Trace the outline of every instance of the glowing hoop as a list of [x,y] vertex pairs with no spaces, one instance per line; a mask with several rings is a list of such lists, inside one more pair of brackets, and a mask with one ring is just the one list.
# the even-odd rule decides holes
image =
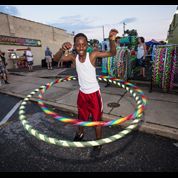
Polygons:
[[[58,79],[50,83],[47,83],[46,86],[40,86],[43,88],[40,90],[40,94],[38,96],[38,104],[44,112],[48,115],[49,115],[55,119],[60,121],[63,122],[72,124],[76,125],[85,126],[91,127],[89,126],[109,126],[118,125],[126,121],[137,118],[140,115],[142,115],[144,108],[146,104],[146,98],[143,93],[139,88],[132,84],[128,82],[125,82],[121,80],[114,78],[106,77],[102,76],[98,76],[99,81],[100,80],[107,81],[114,84],[119,86],[129,91],[136,101],[138,105],[137,108],[134,113],[130,114],[129,115],[122,118],[115,119],[111,121],[82,121],[77,119],[69,118],[64,117],[57,114],[56,112],[52,111],[48,108],[47,107],[42,100],[43,100],[43,96],[42,95],[50,88],[55,84],[66,81],[75,80],[77,80],[77,78],[72,76],[68,77],[64,78],[66,79]],[[140,97],[136,95],[136,94],[130,87],[134,88],[135,91],[140,94]]]
[[[25,110],[27,103],[29,100],[35,93],[40,91],[40,89],[36,89],[33,91],[28,95],[24,99],[20,106],[19,111],[19,118],[23,126],[30,134],[34,136],[38,139],[48,143],[50,144],[54,144],[58,146],[67,147],[91,147],[105,144],[110,143],[117,140],[122,138],[128,134],[134,129],[137,127],[139,122],[141,121],[140,118],[142,114],[142,113],[137,116],[137,118],[132,121],[129,126],[128,126],[122,131],[114,135],[107,138],[102,139],[94,141],[89,141],[75,142],[63,140],[56,139],[58,138],[49,137],[46,135],[41,133],[33,128],[26,119],[27,119]],[[144,96],[143,93],[141,90],[132,84],[126,82],[125,85],[127,84],[127,86],[135,87],[135,91],[137,92],[136,94],[132,89],[131,92],[135,98],[136,99],[137,97],[137,105],[138,105],[142,104],[140,102],[144,103],[144,107],[146,104],[146,98],[144,97],[143,96],[142,100],[139,100],[137,94],[138,93],[139,93]],[[109,80],[109,82],[114,81],[120,81],[117,79],[111,79],[113,80]],[[45,86],[42,86],[40,87],[44,89]],[[126,87],[126,90],[130,89],[128,88],[130,87]],[[103,79],[107,79],[105,78],[103,77]]]

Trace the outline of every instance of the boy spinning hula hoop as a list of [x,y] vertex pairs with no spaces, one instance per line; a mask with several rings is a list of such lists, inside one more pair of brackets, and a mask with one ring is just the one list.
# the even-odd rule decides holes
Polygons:
[[[109,33],[110,49],[110,51],[104,52],[94,51],[89,54],[87,51],[88,44],[88,40],[86,35],[82,33],[78,33],[74,38],[74,47],[77,53],[78,54],[68,54],[65,52],[72,48],[72,44],[70,42],[66,42],[63,44],[61,49],[54,55],[54,60],[59,62],[60,58],[63,62],[71,61],[75,64],[80,88],[79,90],[77,102],[78,112],[78,119],[86,121],[88,120],[90,115],[92,115],[92,120],[95,121],[100,121],[103,111],[103,105],[101,96],[100,92],[100,88],[98,82],[96,78],[96,70],[95,66],[96,60],[97,58],[101,58],[115,56],[116,54],[116,48],[115,39],[118,32],[116,29],[112,29]],[[83,139],[84,135],[84,127],[80,126],[79,126],[73,141],[80,141]],[[100,126],[96,126],[95,129],[96,135],[96,139],[101,139],[102,137],[102,127]],[[100,150],[101,146],[96,146],[98,147],[94,147],[95,150]]]

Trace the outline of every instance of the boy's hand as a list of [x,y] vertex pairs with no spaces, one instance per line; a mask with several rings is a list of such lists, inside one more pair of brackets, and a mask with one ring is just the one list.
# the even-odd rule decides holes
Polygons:
[[109,35],[109,40],[115,40],[117,33],[118,35],[118,30],[114,29],[111,29]]
[[65,42],[62,46],[62,50],[64,51],[68,50],[72,48],[72,44],[69,42]]

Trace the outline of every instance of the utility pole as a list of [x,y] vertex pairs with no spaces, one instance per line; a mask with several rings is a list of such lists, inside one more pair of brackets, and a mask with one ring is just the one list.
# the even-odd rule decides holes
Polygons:
[[105,37],[104,34],[104,25],[102,26],[103,32],[103,42]]
[[125,35],[125,25],[126,25],[124,21],[123,23],[123,38]]

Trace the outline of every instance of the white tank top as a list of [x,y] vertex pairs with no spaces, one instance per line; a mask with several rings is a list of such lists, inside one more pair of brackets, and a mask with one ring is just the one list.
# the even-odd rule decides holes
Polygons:
[[142,45],[140,46],[138,46],[137,51],[138,49],[137,54],[137,59],[141,59],[144,55],[144,46]]
[[89,52],[88,54],[87,52],[85,61],[86,62],[82,63],[79,61],[79,57],[77,54],[76,61],[76,68],[78,76],[79,83],[80,87],[80,91],[81,91],[86,94],[94,93],[94,92],[98,91],[100,87],[99,86],[98,82],[96,78],[96,69],[91,63],[89,57]]

